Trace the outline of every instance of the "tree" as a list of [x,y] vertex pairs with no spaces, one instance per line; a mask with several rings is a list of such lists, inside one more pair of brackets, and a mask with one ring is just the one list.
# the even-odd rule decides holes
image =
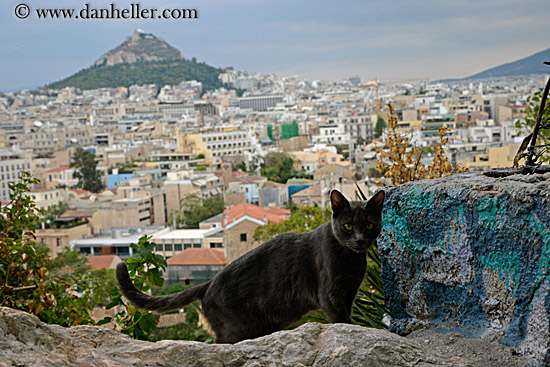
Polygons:
[[78,147],[75,152],[70,166],[78,169],[75,174],[79,181],[77,186],[82,189],[96,193],[101,192],[104,188],[100,175],[96,168],[95,155],[89,151],[85,150],[80,147]]
[[[9,186],[12,191],[9,204],[0,206],[0,306],[5,306],[31,313],[37,316],[46,323],[53,323],[65,326],[93,323],[89,313],[93,305],[85,295],[89,293],[86,288],[88,283],[82,280],[85,275],[69,269],[65,269],[63,277],[53,270],[47,247],[35,241],[34,233],[39,223],[39,211],[35,204],[29,196],[30,186],[39,182],[27,173],[23,172],[18,183],[9,182]],[[76,297],[74,292],[77,285],[82,285],[83,297]]]
[[62,201],[58,203],[50,206],[42,212],[41,218],[41,222],[44,223],[45,228],[59,228],[58,222],[55,221],[69,209],[69,204]]
[[[187,305],[183,306],[183,311],[185,315],[185,322],[180,323],[160,329],[154,330],[148,335],[148,341],[173,340],[181,340],[196,341],[210,343],[214,342],[214,338],[200,325],[200,321],[199,314],[202,314],[199,301],[195,301]],[[193,286],[184,286],[180,283],[175,283],[171,285],[162,287],[152,287],[152,294],[155,296],[161,296],[176,293],[192,287]]]
[[299,233],[309,232],[323,224],[331,220],[331,214],[328,210],[313,206],[300,206],[295,208],[290,217],[283,221],[276,223],[273,222],[257,227],[254,233],[254,240],[263,242],[271,238],[280,233],[292,232]]
[[375,128],[375,138],[379,138],[382,136],[383,132],[386,127],[386,123],[384,119],[380,116],[378,116],[377,121]]
[[270,180],[275,182],[284,183],[289,179],[295,177],[304,177],[305,175],[293,169],[294,161],[290,156],[285,153],[281,152],[271,152],[266,155],[260,171],[262,176],[266,177]]
[[211,217],[223,212],[225,208],[225,204],[223,200],[217,197],[214,197],[203,199],[196,194],[189,194],[180,201],[183,209],[181,214],[176,216],[176,224],[177,228],[198,228],[200,222]]

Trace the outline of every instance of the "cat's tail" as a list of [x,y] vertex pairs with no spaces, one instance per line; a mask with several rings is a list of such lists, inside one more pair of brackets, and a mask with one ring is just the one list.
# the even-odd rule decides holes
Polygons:
[[116,272],[116,276],[119,286],[120,291],[131,304],[137,308],[157,312],[163,312],[180,308],[194,301],[202,298],[208,287],[210,282],[205,283],[174,294],[163,296],[150,296],[137,289],[130,278],[127,265],[124,261],[117,265]]

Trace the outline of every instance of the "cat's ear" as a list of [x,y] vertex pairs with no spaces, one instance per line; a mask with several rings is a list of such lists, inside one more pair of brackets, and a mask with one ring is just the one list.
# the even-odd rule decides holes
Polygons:
[[366,207],[371,208],[381,212],[383,208],[384,198],[385,200],[385,193],[383,190],[379,190],[368,202]]
[[330,195],[331,199],[331,207],[334,213],[337,213],[347,209],[348,210],[351,208],[348,200],[337,190],[332,190]]

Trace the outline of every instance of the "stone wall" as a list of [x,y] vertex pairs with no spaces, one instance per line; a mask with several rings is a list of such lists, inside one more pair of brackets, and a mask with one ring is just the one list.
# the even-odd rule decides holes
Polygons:
[[550,364],[550,288],[549,284],[550,254],[550,173],[529,175],[517,174],[499,178],[489,177],[481,173],[466,173],[445,178],[415,182],[388,189],[383,216],[383,230],[379,239],[379,244],[383,267],[382,272],[386,298],[392,319],[390,329],[401,334],[406,334],[420,327],[459,331],[464,335],[473,337],[493,333],[503,335],[501,341],[516,348],[518,352],[530,355],[545,364]]

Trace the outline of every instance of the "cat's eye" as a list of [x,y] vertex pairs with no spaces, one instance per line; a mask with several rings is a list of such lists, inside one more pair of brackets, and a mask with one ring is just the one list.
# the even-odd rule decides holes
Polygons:
[[347,223],[345,224],[343,225],[345,226],[343,226],[346,231],[350,231],[354,228],[353,227],[351,224]]
[[370,223],[366,225],[366,229],[369,230],[373,229],[373,225],[374,224]]

